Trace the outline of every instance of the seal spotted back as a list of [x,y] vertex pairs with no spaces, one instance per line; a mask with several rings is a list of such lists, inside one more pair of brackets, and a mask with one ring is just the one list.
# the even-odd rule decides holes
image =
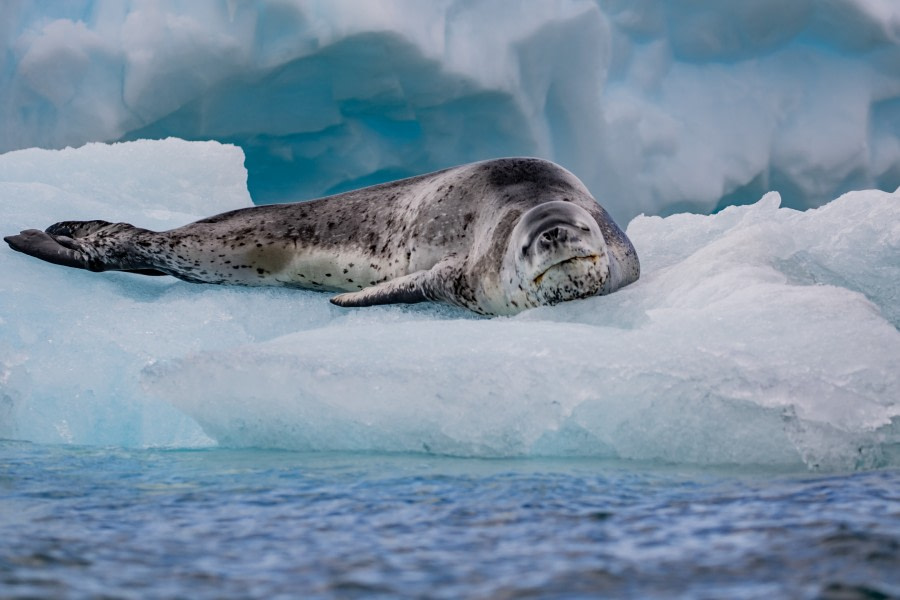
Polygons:
[[364,306],[401,302],[442,301],[488,315],[514,314],[527,308],[612,292],[640,277],[640,264],[631,242],[575,176],[552,162],[530,158],[506,158],[475,163],[306,202],[259,206],[227,212],[169,231],[154,232],[128,224],[103,221],[73,221],[57,223],[43,231],[31,229],[3,239],[14,249],[56,264],[95,271],[119,270],[148,275],[170,275],[189,282],[242,285],[270,285],[339,292],[331,301],[341,306]]

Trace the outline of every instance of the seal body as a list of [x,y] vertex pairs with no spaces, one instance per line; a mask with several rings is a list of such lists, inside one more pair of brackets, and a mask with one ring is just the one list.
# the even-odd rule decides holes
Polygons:
[[480,162],[306,202],[260,206],[231,211],[164,232],[154,232],[123,223],[100,221],[60,222],[43,231],[30,229],[5,239],[12,248],[53,263],[96,271],[118,270],[150,275],[169,275],[195,283],[283,286],[340,293],[331,302],[345,307],[405,302],[442,301],[488,315],[514,314],[527,308],[611,292],[638,279],[640,264],[631,242],[575,176],[552,162],[528,158],[510,158]]

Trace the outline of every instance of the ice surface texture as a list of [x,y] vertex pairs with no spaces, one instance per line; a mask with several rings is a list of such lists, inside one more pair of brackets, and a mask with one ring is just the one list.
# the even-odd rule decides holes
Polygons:
[[[465,456],[591,455],[702,464],[724,463],[841,469],[900,464],[900,194],[862,190],[805,213],[780,207],[775,193],[750,206],[732,207],[710,217],[691,214],[636,218],[627,229],[645,267],[640,281],[611,295],[529,311],[514,318],[478,319],[463,311],[435,305],[392,306],[350,311],[329,305],[327,293],[190,285],[170,279],[64,269],[0,248],[0,435],[42,442],[188,446],[210,444],[308,449],[439,452]],[[54,151],[28,150],[0,155],[0,218],[6,233],[68,219],[107,218],[161,229],[249,203],[239,148],[171,140]]]
[[577,174],[620,223],[640,213],[667,214],[688,209],[704,212],[735,202],[753,202],[770,189],[780,190],[787,205],[799,208],[819,205],[850,189],[895,189],[900,183],[900,3],[890,0],[621,1],[534,0],[518,2],[389,0],[375,4],[351,0],[238,2],[234,1],[148,2],[117,0],[38,2],[4,1],[0,42],[5,54],[0,76],[0,151],[36,146],[53,147],[142,137],[212,139],[238,144],[245,150],[251,194],[256,202],[306,198],[486,158],[508,155],[534,155],[553,159]]

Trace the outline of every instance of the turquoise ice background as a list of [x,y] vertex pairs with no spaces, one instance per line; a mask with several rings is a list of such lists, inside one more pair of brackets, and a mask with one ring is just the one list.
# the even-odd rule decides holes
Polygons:
[[623,224],[640,213],[710,212],[733,203],[754,203],[767,191],[779,190],[787,207],[804,208],[820,205],[848,191],[875,188],[893,192],[900,184],[900,10],[895,0],[610,0],[436,1],[393,0],[265,1],[7,0],[0,25],[0,152],[30,147],[59,148],[92,142],[174,137],[232,143],[243,148],[254,202],[302,199],[497,156],[538,156],[554,160],[579,176]]

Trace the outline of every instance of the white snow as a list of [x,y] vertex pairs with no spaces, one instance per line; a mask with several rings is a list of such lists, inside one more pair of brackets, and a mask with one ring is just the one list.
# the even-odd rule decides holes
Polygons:
[[[330,306],[326,293],[192,285],[165,278],[65,269],[1,248],[0,262],[0,437],[84,444],[191,446],[215,444],[312,450],[409,451],[474,456],[589,455],[688,463],[848,469],[900,464],[900,192],[858,190],[805,213],[779,207],[778,194],[710,216],[691,214],[635,218],[627,228],[643,262],[642,279],[611,295],[526,312],[514,318],[483,319],[449,307],[426,305],[349,310]],[[230,146],[169,140],[86,146],[62,151],[26,150],[0,155],[0,218],[4,235],[66,219],[105,218],[161,229],[250,203],[240,149]]]
[[310,197],[499,155],[536,155],[556,160],[577,174],[622,222],[642,213],[668,215],[685,209],[707,213],[732,203],[750,203],[769,190],[779,191],[788,207],[816,207],[851,189],[900,187],[900,4],[894,0],[782,0],[673,2],[669,0],[473,0],[386,0],[376,3],[342,0],[221,1],[73,0],[65,2],[4,1],[0,23],[0,152],[35,146],[57,148],[89,142],[171,136],[236,143],[246,152],[250,192],[257,203]]

